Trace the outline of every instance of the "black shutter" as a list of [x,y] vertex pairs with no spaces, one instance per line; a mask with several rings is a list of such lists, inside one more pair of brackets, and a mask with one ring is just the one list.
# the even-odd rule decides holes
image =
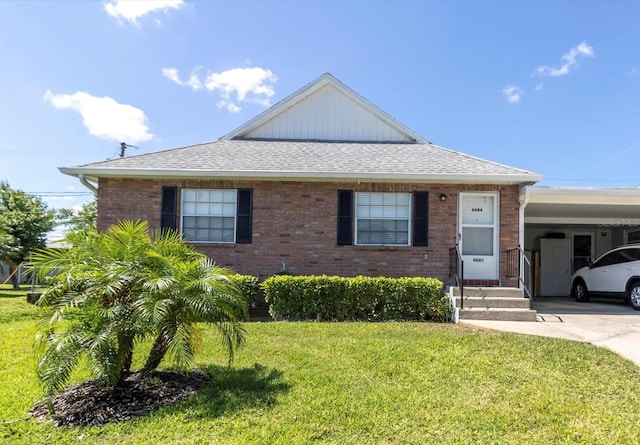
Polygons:
[[413,246],[428,246],[428,192],[413,192],[413,217],[412,221],[413,231]]
[[349,245],[353,244],[353,225],[352,221],[353,217],[353,191],[349,190],[338,190],[338,206],[337,229],[337,245]]
[[162,188],[161,217],[161,232],[171,231],[175,231],[177,226],[176,224],[177,216],[177,187],[173,186],[166,186]]
[[252,243],[252,189],[244,188],[246,189],[238,189],[237,194],[237,207],[236,230],[236,243]]

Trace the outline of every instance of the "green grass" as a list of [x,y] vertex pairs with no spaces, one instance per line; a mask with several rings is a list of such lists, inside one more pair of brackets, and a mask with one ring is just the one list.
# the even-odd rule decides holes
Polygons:
[[26,301],[26,294],[31,291],[31,286],[21,285],[19,290],[13,290],[10,285],[0,285],[0,323],[4,323],[27,319],[36,321],[39,317],[39,312],[34,306]]
[[42,396],[34,371],[35,361],[32,348],[36,310],[33,306],[21,307],[21,297],[7,297],[0,291],[0,310],[5,311],[15,304],[17,314],[29,313],[16,321],[4,320],[0,325],[0,443],[34,444],[47,443],[131,444],[303,444],[307,443],[352,444],[640,444],[637,413],[640,402],[640,369],[611,352],[588,345],[561,340],[486,331],[463,326],[413,323],[248,323],[248,346],[240,353],[232,370],[227,369],[213,334],[205,341],[198,365],[214,376],[214,383],[183,403],[153,412],[150,416],[129,422],[100,427],[58,429],[26,418],[31,405]]

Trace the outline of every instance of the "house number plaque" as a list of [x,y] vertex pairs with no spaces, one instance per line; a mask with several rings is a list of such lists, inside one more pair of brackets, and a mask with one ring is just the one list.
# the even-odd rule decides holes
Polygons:
[[473,262],[484,262],[484,258],[473,258]]

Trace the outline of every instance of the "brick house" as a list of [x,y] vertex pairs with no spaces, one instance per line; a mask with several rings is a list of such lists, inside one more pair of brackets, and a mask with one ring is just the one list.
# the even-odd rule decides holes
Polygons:
[[540,175],[452,151],[428,142],[327,73],[323,75],[235,130],[213,142],[61,169],[63,173],[75,176],[98,194],[98,225],[101,230],[123,219],[146,219],[152,229],[174,228],[219,264],[264,278],[285,268],[296,274],[364,275],[377,276],[432,276],[448,282],[450,249],[458,245],[465,262],[465,276],[470,284],[517,286],[517,279],[508,278],[505,252],[522,244],[523,212],[519,200],[522,188],[541,180]]

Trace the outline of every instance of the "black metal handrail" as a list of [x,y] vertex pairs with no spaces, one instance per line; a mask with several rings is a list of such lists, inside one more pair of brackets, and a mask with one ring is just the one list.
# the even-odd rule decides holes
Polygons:
[[458,245],[449,249],[449,276],[454,278],[454,285],[459,287],[460,291],[460,308],[463,309],[464,303],[463,293],[464,291],[464,262],[461,255]]
[[507,250],[507,278],[518,278],[518,286],[524,290],[525,294],[529,300],[529,307],[532,308],[533,295],[530,287],[532,283],[532,266],[530,261],[526,256],[520,245],[519,247]]

